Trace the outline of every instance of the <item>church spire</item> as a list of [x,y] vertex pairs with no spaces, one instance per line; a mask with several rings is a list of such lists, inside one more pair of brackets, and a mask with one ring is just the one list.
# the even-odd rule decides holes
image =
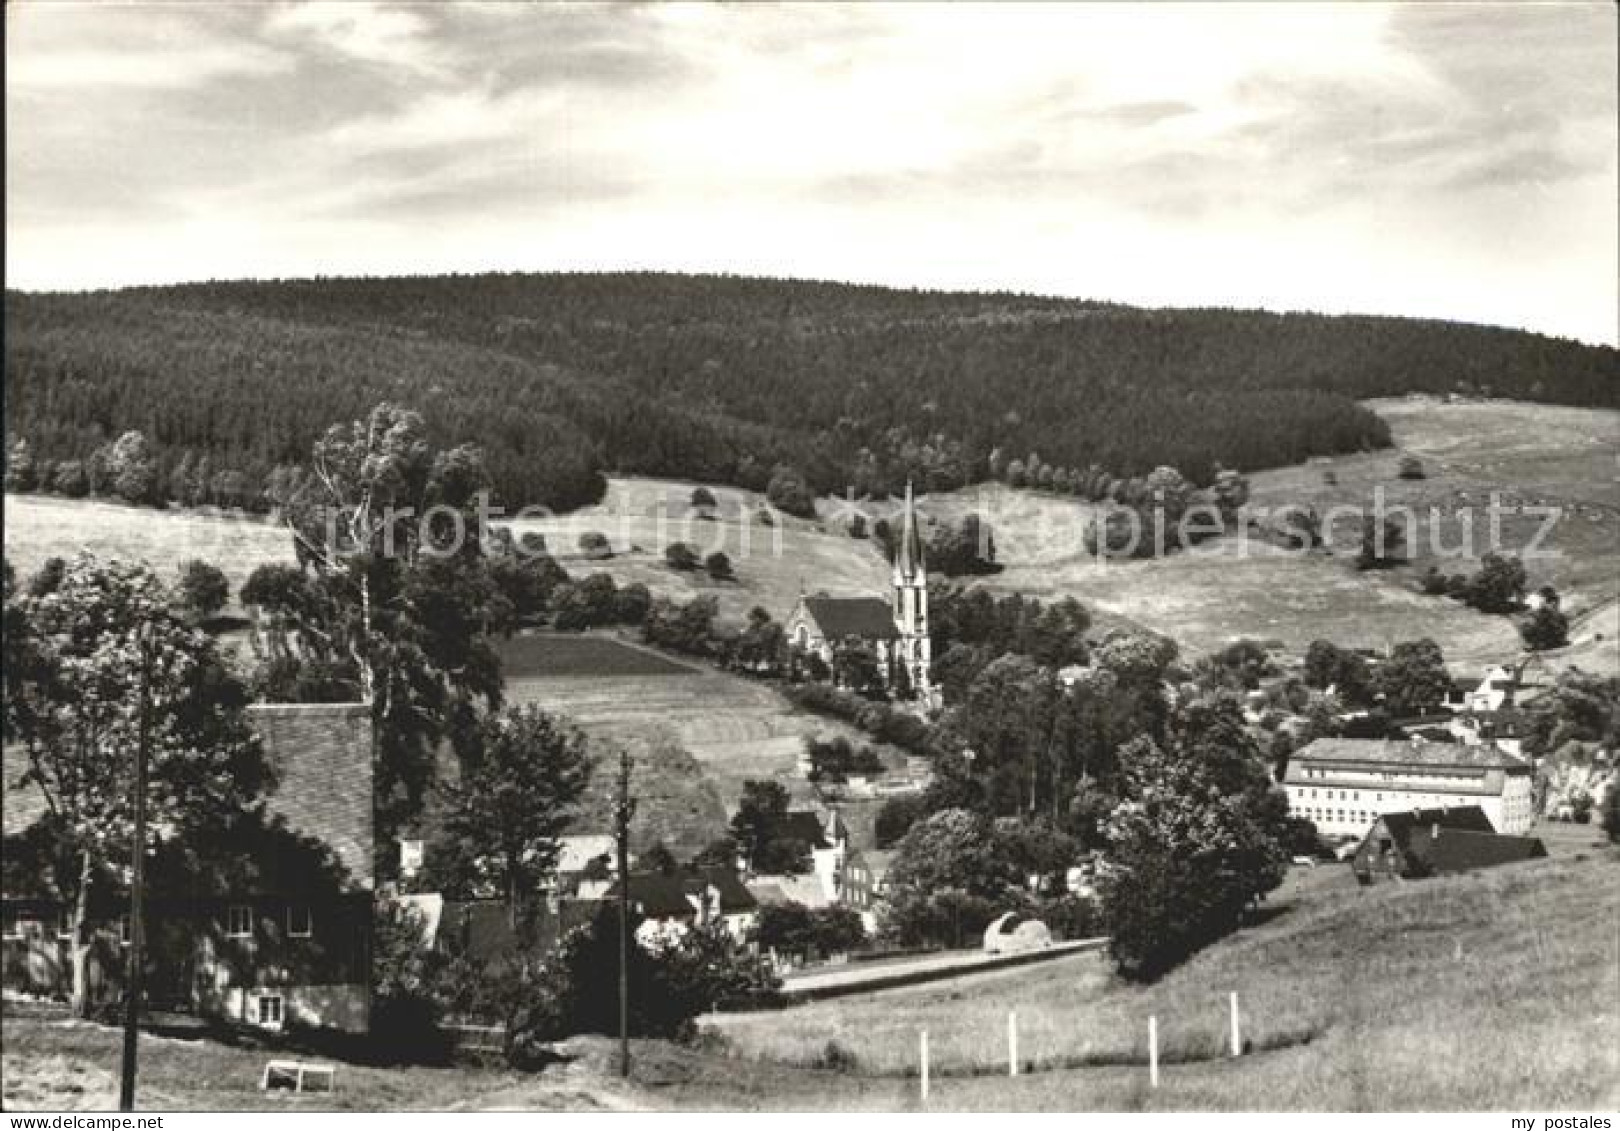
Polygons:
[[908,477],[906,489],[902,529],[895,562],[896,574],[905,581],[909,582],[921,576],[925,567],[922,540],[915,512],[912,483]]

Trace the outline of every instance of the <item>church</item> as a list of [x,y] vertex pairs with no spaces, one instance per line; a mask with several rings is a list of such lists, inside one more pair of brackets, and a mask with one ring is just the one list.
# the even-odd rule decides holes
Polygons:
[[933,698],[930,680],[931,651],[928,618],[928,591],[922,539],[911,486],[907,483],[901,531],[893,563],[890,603],[876,597],[834,597],[823,593],[801,595],[785,625],[788,644],[802,652],[817,655],[832,669],[836,646],[853,639],[871,648],[886,679],[891,681],[902,666],[918,699],[928,702]]

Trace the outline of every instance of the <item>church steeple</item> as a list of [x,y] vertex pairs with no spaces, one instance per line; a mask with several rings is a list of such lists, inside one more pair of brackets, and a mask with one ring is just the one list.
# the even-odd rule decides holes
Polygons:
[[900,534],[893,565],[893,611],[900,636],[897,659],[906,667],[912,688],[926,700],[931,694],[929,675],[931,660],[928,618],[928,593],[923,543],[916,513],[912,485],[908,478]]
[[895,585],[923,582],[925,575],[924,552],[915,511],[912,482],[907,480],[901,533],[895,560]]

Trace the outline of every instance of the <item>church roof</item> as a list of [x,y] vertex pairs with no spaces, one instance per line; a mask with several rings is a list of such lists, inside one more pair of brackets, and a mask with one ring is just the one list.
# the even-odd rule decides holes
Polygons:
[[839,598],[823,596],[806,596],[803,601],[807,614],[814,620],[826,639],[831,640],[852,636],[864,639],[893,639],[900,636],[889,604],[880,599],[872,597]]

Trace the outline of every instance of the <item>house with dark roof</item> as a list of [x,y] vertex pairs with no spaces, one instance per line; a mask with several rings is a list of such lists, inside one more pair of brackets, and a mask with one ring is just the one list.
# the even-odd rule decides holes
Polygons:
[[[239,816],[232,829],[229,854],[200,868],[186,864],[186,854],[161,844],[153,854],[144,917],[146,934],[144,982],[151,1008],[187,1012],[274,1030],[288,1025],[362,1032],[369,1027],[374,835],[370,706],[357,704],[256,705],[247,709],[277,783],[260,808]],[[23,884],[7,869],[7,890],[0,894],[5,988],[42,996],[66,997],[71,986],[69,920],[62,902],[41,884]],[[112,1004],[121,999],[129,946],[127,893],[92,889],[87,984],[93,1003]],[[8,748],[5,758],[4,834],[8,850],[24,843],[45,809],[37,788],[20,786],[26,755]]]
[[1365,885],[1379,879],[1398,877],[1407,879],[1454,873],[1545,857],[1546,849],[1538,838],[1497,834],[1483,810],[1475,804],[1453,808],[1422,809],[1380,814],[1350,860],[1357,879]]
[[[723,866],[671,872],[632,872],[629,878],[629,901],[632,914],[640,920],[634,936],[646,947],[678,941],[689,929],[723,926],[737,942],[747,941],[757,922],[758,902],[732,869]],[[619,898],[620,885],[616,880],[602,895],[600,903],[614,906]]]
[[1319,738],[1291,755],[1283,783],[1292,814],[1311,820],[1324,836],[1360,839],[1381,814],[1423,808],[1480,806],[1496,832],[1515,835],[1527,831],[1533,818],[1532,789],[1534,770],[1530,763],[1493,745],[1427,741],[1415,736],[1408,740]]
[[928,590],[922,538],[911,486],[908,481],[899,538],[894,557],[889,601],[870,595],[833,596],[823,592],[801,596],[783,624],[789,646],[801,655],[814,655],[837,679],[837,652],[856,644],[871,649],[884,682],[891,684],[903,674],[913,692],[926,703],[933,700],[930,678],[931,652],[928,617]]

